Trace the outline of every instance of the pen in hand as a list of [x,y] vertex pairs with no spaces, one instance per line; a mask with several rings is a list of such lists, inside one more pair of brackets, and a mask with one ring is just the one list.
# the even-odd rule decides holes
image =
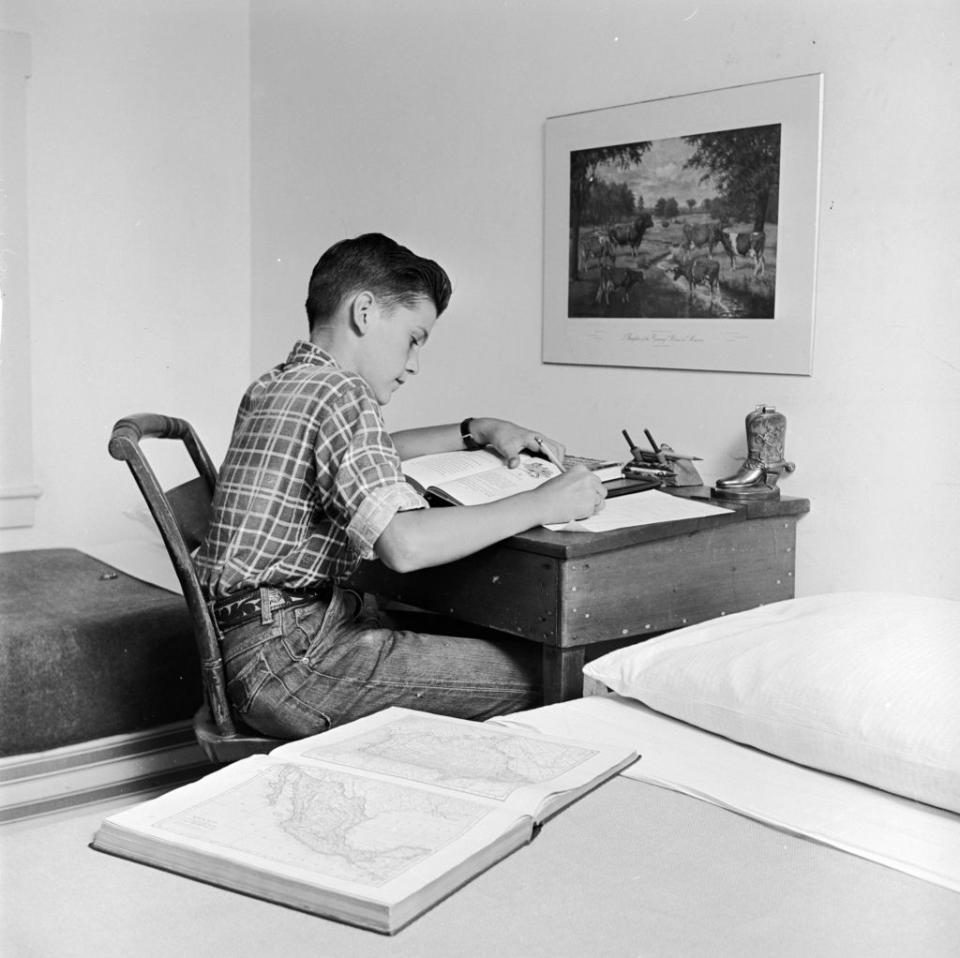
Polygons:
[[542,455],[556,467],[562,473],[565,471],[563,465],[558,459],[555,453],[545,442],[542,436],[536,436],[535,440]]

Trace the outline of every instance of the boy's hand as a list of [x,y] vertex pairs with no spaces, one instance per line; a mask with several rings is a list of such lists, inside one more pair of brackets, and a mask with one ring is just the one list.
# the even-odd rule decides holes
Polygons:
[[504,420],[484,417],[473,419],[474,438],[483,445],[487,445],[503,456],[510,468],[514,468],[520,464],[519,453],[525,451],[535,454],[543,454],[559,463],[563,462],[565,450],[564,445],[546,436],[541,432],[529,429]]
[[581,465],[576,465],[564,473],[549,480],[530,494],[544,498],[546,512],[549,517],[543,520],[544,524],[565,522],[585,518],[594,515],[603,509],[607,491],[596,475]]

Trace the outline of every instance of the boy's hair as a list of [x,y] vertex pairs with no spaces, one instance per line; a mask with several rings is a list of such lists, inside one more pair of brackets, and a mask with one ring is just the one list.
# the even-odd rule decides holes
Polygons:
[[322,255],[312,271],[305,305],[311,331],[332,317],[346,296],[367,289],[389,308],[396,305],[411,307],[423,299],[431,299],[439,316],[448,305],[452,290],[448,275],[436,262],[419,256],[382,234],[370,233],[336,243]]

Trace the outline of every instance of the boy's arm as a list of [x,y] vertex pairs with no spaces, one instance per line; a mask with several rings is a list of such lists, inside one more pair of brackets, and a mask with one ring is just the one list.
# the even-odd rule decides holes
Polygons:
[[481,505],[445,507],[397,512],[374,546],[378,557],[388,568],[398,572],[407,572],[456,560],[518,533],[538,525],[588,517],[601,509],[606,492],[602,484],[592,472],[579,465],[533,490]]
[[401,460],[405,460],[419,456],[463,449],[459,428],[458,424],[448,424],[403,430],[390,434]]
[[[551,449],[558,461],[563,462],[564,445],[547,437],[541,432],[523,427],[507,421],[489,417],[477,417],[469,420],[471,438],[480,446],[490,446],[504,457],[512,468],[519,463],[518,454],[522,451],[537,453],[541,452],[540,440]],[[392,434],[392,439],[402,460],[435,453],[462,450],[464,446],[459,424],[447,424],[399,431]]]

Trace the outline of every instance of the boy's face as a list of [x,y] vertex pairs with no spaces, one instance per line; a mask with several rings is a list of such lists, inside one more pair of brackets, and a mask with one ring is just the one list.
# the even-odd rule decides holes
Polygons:
[[385,310],[378,303],[371,312],[359,373],[371,387],[379,403],[384,406],[410,375],[419,371],[419,353],[426,342],[437,318],[435,307],[429,299],[421,299],[414,307],[396,306]]

